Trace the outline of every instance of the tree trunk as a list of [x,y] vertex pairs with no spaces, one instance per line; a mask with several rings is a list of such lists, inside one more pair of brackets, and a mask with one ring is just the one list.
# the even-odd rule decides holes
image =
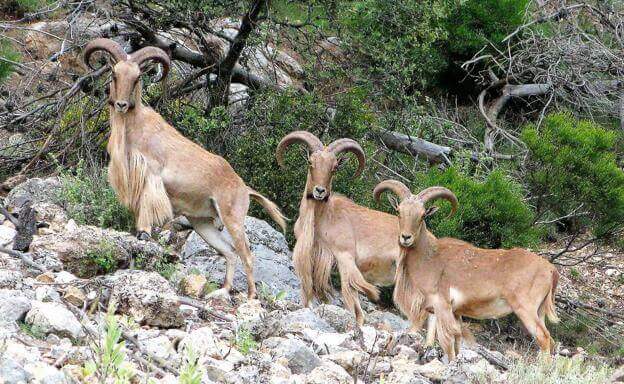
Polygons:
[[379,140],[390,149],[417,157],[421,157],[425,158],[432,163],[444,163],[448,165],[452,165],[447,155],[450,155],[451,149],[450,147],[438,145],[419,138],[410,136],[396,132],[390,131],[379,133]]

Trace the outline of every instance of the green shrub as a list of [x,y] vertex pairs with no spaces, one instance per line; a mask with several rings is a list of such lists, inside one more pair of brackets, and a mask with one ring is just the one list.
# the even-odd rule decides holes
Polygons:
[[0,11],[6,12],[6,13],[14,15],[18,17],[23,17],[26,13],[33,12],[43,7],[52,1],[50,0],[7,0],[0,5]]
[[134,221],[131,214],[118,200],[114,192],[108,183],[106,170],[93,166],[87,169],[80,164],[76,168],[75,173],[63,172],[60,177],[62,187],[57,198],[67,211],[70,218],[74,219],[77,223],[90,225],[130,232],[134,227]]
[[547,218],[561,217],[573,212],[581,213],[586,211],[586,215],[572,217],[563,221],[567,229],[575,231],[588,227],[598,236],[610,234],[624,226],[624,172],[618,164],[615,148],[617,136],[615,132],[609,131],[590,121],[578,120],[568,113],[558,113],[547,116],[539,129],[531,124],[522,131],[522,138],[529,148],[526,181],[536,201],[538,212]]
[[445,66],[445,61],[440,47],[447,37],[443,24],[446,16],[447,7],[444,0],[428,0],[424,1],[404,0],[389,1],[385,0],[364,0],[351,3],[351,7],[343,14],[343,22],[347,29],[346,42],[354,54],[353,58],[358,66],[364,73],[365,78],[370,79],[383,91],[386,98],[397,101],[404,101],[426,87]]
[[[14,50],[11,44],[7,41],[2,41],[0,44],[0,58],[15,62],[19,61],[20,55],[16,52]],[[8,77],[13,71],[13,64],[4,60],[0,60],[0,83]]]
[[536,245],[541,237],[539,231],[533,227],[534,213],[524,200],[521,186],[508,177],[501,171],[493,171],[481,182],[461,173],[452,167],[442,172],[435,169],[423,174],[416,182],[416,186],[411,189],[416,192],[430,186],[440,185],[448,188],[455,193],[459,202],[458,212],[452,218],[446,218],[450,210],[450,204],[440,202],[442,209],[429,220],[429,229],[438,237],[446,236],[459,238],[479,246],[492,248]]
[[452,60],[464,61],[469,59],[490,42],[497,45],[510,33],[523,23],[525,12],[530,0],[453,0],[445,26],[448,34],[447,53]]
[[104,273],[104,274],[112,272],[117,269],[116,249],[115,245],[103,240],[95,248],[87,250],[85,256],[85,261],[97,267],[99,273]]
[[129,384],[135,373],[133,368],[126,359],[125,349],[125,341],[121,340],[122,334],[122,329],[117,319],[114,314],[114,309],[111,305],[108,310],[106,317],[105,332],[102,338],[96,341],[90,346],[93,354],[93,358],[83,366],[83,373],[85,377],[93,376],[92,379],[98,379],[99,382],[113,382],[117,384]]
[[249,352],[257,347],[257,343],[254,339],[252,334],[247,328],[243,327],[239,327],[236,332],[233,343],[236,347],[243,355],[247,355]]
[[186,353],[181,369],[180,368],[179,384],[201,384],[202,381],[203,371],[202,365],[199,362],[199,358],[198,354],[194,350],[190,344],[186,349]]

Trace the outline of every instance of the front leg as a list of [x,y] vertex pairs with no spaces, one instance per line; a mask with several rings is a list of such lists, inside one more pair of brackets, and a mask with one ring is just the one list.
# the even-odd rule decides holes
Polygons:
[[173,210],[168,196],[165,189],[164,184],[160,176],[151,174],[146,177],[140,197],[139,201],[135,205],[137,238],[141,240],[149,240],[151,237],[152,225],[161,225],[173,218]]

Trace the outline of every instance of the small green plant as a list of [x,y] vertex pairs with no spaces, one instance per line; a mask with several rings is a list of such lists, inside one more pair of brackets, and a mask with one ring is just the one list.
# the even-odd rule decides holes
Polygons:
[[574,268],[570,268],[570,277],[575,280],[579,280],[579,279],[581,275],[579,270],[573,267]]
[[86,363],[83,367],[83,373],[86,376],[94,375],[101,382],[107,382],[112,379],[115,384],[129,384],[131,379],[134,375],[133,370],[127,366],[125,351],[125,341],[121,340],[122,331],[117,319],[114,314],[114,307],[111,305],[108,310],[105,321],[105,333],[103,338],[91,346],[94,357],[92,361]]
[[203,296],[207,295],[219,289],[220,285],[218,283],[209,280],[209,276],[206,276],[207,282],[204,286],[203,288],[202,295]]
[[30,336],[36,339],[38,339],[42,340],[46,338],[46,333],[36,325],[32,325],[22,321],[21,320],[18,324],[21,331]]
[[259,290],[259,297],[265,301],[270,305],[274,305],[278,301],[283,300],[286,296],[286,291],[282,290],[275,295],[272,292],[271,288],[265,283],[262,281]]
[[116,254],[116,249],[115,245],[103,239],[96,247],[86,251],[85,258],[88,262],[98,267],[98,273],[104,273],[104,274],[112,272],[116,269],[118,264]]
[[79,164],[76,168],[74,173],[60,172],[61,188],[57,196],[59,201],[67,211],[70,218],[74,219],[77,223],[90,225],[130,232],[134,226],[134,221],[131,214],[118,200],[107,180],[107,174],[105,170],[92,166],[88,170],[83,164]]
[[578,358],[569,358],[557,356],[551,359],[539,358],[535,361],[519,360],[508,372],[507,382],[511,383],[526,384],[557,384],[562,383],[571,384],[594,383],[606,383],[612,371],[606,365],[596,365]]
[[5,60],[0,60],[0,83],[5,79],[12,73],[14,69],[14,64],[11,62],[18,62],[21,56],[16,52],[14,50],[11,44],[7,41],[2,41],[0,44],[0,58],[3,58]]
[[244,355],[248,354],[249,352],[257,347],[257,343],[254,339],[250,331],[246,327],[240,326],[237,330],[235,334],[234,341],[233,343],[240,352]]
[[199,357],[192,347],[188,346],[186,349],[186,355],[184,358],[183,364],[180,370],[179,384],[201,384],[201,380],[203,375],[202,368],[199,363]]

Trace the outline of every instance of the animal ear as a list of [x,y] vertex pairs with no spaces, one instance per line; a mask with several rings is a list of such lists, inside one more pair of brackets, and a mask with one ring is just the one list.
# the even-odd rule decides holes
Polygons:
[[438,211],[439,207],[436,206],[432,206],[428,208],[427,209],[425,213],[425,217],[428,217],[434,214]]
[[387,198],[392,207],[396,210],[398,209],[399,202],[396,196],[391,194],[387,194]]

